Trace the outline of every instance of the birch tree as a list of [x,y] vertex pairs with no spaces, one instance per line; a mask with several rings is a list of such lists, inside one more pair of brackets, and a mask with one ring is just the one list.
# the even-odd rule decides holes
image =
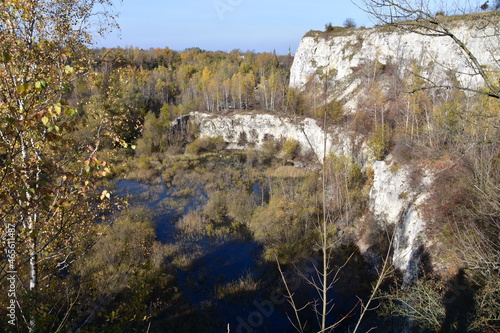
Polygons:
[[[105,163],[98,160],[96,153],[99,146],[98,137],[94,144],[83,147],[71,139],[71,134],[77,127],[79,118],[75,110],[62,101],[71,84],[77,77],[85,75],[88,64],[88,46],[91,42],[93,33],[104,34],[112,25],[113,17],[108,10],[113,4],[108,0],[74,1],[53,0],[49,1],[28,1],[12,0],[0,2],[0,118],[2,122],[0,129],[0,220],[3,237],[8,230],[10,238],[15,242],[15,254],[8,263],[2,260],[0,279],[14,278],[17,284],[15,299],[17,324],[31,332],[45,330],[37,319],[42,316],[41,295],[52,287],[52,283],[60,283],[55,276],[66,269],[77,258],[79,242],[85,243],[90,215],[77,217],[85,206],[86,195],[92,191],[93,170],[97,170],[102,175],[109,171]],[[13,249],[10,244],[4,243],[4,247]]]

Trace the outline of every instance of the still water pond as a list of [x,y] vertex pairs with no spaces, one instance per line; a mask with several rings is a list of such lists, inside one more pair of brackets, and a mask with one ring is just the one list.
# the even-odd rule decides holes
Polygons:
[[[211,319],[220,324],[219,332],[227,332],[229,323],[230,332],[289,332],[290,324],[283,309],[285,301],[281,294],[274,297],[265,291],[279,283],[268,273],[275,268],[261,260],[262,254],[261,246],[249,238],[213,237],[202,236],[193,238],[185,238],[174,225],[182,215],[201,206],[206,199],[202,194],[189,200],[180,212],[166,209],[164,203],[175,198],[169,197],[169,190],[163,183],[151,185],[123,179],[116,184],[115,195],[129,198],[129,203],[149,206],[154,212],[157,236],[163,244],[175,244],[183,250],[194,255],[194,259],[188,267],[176,269],[178,287],[185,301],[199,310],[210,309]],[[242,284],[250,285],[251,290],[231,294],[231,287]]]

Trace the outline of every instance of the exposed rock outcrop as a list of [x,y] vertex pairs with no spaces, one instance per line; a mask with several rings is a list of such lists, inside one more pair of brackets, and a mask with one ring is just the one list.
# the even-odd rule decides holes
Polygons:
[[396,165],[389,161],[376,161],[373,165],[374,179],[370,194],[370,209],[378,223],[390,225],[396,227],[393,244],[393,263],[395,267],[403,272],[406,280],[412,279],[417,273],[422,249],[426,247],[425,230],[425,223],[421,213],[422,205],[429,194],[429,187],[433,179],[429,174],[419,181],[411,181],[412,171],[409,167]]
[[[236,149],[246,149],[250,143],[258,148],[265,140],[276,140],[292,138],[299,142],[303,150],[311,150],[321,159],[325,151],[324,147],[325,133],[315,120],[308,118],[294,118],[270,114],[256,113],[243,114],[239,113],[230,116],[209,114],[198,112],[190,112],[190,120],[199,128],[199,137],[221,137],[230,144],[229,148]],[[350,157],[359,164],[364,164],[370,157],[369,152],[362,143],[361,139],[354,134],[341,128],[330,128],[326,133],[326,152]]]
[[[481,77],[472,70],[469,59],[465,56],[463,51],[450,37],[432,37],[410,32],[404,33],[385,26],[368,29],[351,29],[332,34],[312,31],[302,39],[295,56],[290,75],[290,86],[299,89],[304,89],[307,82],[313,78],[319,70],[330,70],[332,86],[335,90],[334,97],[345,101],[351,108],[355,108],[356,89],[361,84],[361,80],[354,75],[357,68],[362,65],[367,64],[375,66],[375,64],[386,65],[392,62],[398,66],[398,71],[402,74],[411,70],[412,63],[423,69],[422,75],[433,79],[436,85],[446,84],[456,79],[464,87],[477,88],[483,84]],[[478,28],[477,23],[457,20],[450,31],[459,38],[474,55],[481,65],[495,67],[500,56],[498,33],[494,31],[494,27]]]

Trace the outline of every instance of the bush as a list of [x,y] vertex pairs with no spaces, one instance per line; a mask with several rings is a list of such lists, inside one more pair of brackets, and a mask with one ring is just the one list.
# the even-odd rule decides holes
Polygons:
[[[91,329],[88,331],[108,331],[103,328],[107,326],[122,332],[124,323],[130,324],[137,317],[142,318],[146,316],[157,315],[148,305],[153,301],[164,297],[167,301],[166,286],[172,282],[165,264],[166,254],[166,247],[156,240],[156,235],[153,223],[153,214],[149,207],[130,207],[113,217],[113,223],[108,227],[102,229],[101,236],[95,244],[81,259],[76,261],[75,268],[78,273],[81,286],[82,313],[87,316],[86,312],[94,314],[95,308],[92,304],[100,304],[99,311],[95,312],[93,322],[86,328],[104,326],[99,329]],[[85,309],[85,304],[90,304],[90,308]]]
[[346,28],[356,28],[357,25],[356,24],[354,20],[355,19],[349,18],[348,18],[344,21],[343,26]]
[[198,155],[203,153],[220,151],[225,148],[226,144],[224,140],[220,137],[212,137],[208,138],[203,136],[202,138],[198,138],[191,143],[192,144],[187,145],[185,152],[188,154]]
[[325,31],[327,34],[327,36],[333,36],[339,34],[345,34],[347,30],[346,28],[339,26],[333,26],[331,22],[326,24],[325,25]]
[[412,284],[407,285],[402,288],[399,286],[392,287],[390,291],[384,295],[386,301],[382,303],[382,307],[378,310],[382,316],[392,317],[398,316],[411,318],[417,327],[431,331],[438,331],[445,318],[445,309],[442,304],[442,291],[445,287],[442,281],[435,279],[418,279]]
[[229,218],[233,221],[240,224],[247,224],[251,217],[254,211],[257,206],[256,198],[253,194],[243,190],[239,189],[231,193],[231,194],[227,199],[227,213]]
[[325,25],[325,31],[330,32],[335,30],[335,28],[331,22],[330,22],[326,24]]
[[317,113],[317,117],[320,119],[324,118],[326,112],[326,118],[328,122],[328,123],[337,122],[341,119],[344,114],[343,105],[342,101],[336,100],[334,98],[334,100],[330,102],[324,106],[318,109]]
[[240,132],[238,138],[238,145],[243,146],[247,145],[248,144],[248,140],[246,132]]
[[283,158],[286,160],[293,160],[298,154],[300,150],[300,144],[297,140],[293,139],[288,139],[283,143],[282,150]]
[[411,162],[414,156],[413,152],[415,148],[412,142],[407,142],[404,138],[400,138],[396,140],[392,154],[397,161],[402,164],[407,164]]
[[223,285],[216,286],[216,298],[220,300],[225,299],[233,302],[237,302],[253,297],[260,287],[260,283],[254,279],[250,273],[245,274],[247,275],[242,276],[237,280],[229,282]]
[[368,147],[373,151],[374,156],[377,160],[381,160],[389,153],[391,142],[391,135],[390,131],[389,126],[385,125],[377,125],[371,137],[367,143]]
[[267,140],[269,141],[264,141],[261,146],[260,154],[261,158],[261,163],[267,165],[271,163],[273,159],[276,155],[278,151],[277,145],[275,141],[272,139]]
[[204,233],[204,223],[202,215],[198,212],[192,212],[188,213],[181,218],[176,224],[176,228],[182,231],[183,233],[191,235],[200,235]]
[[127,178],[132,179],[139,181],[150,182],[154,180],[159,174],[159,170],[152,166],[153,161],[149,158],[145,157],[139,157],[141,158],[136,158],[128,163],[129,171],[126,176]]

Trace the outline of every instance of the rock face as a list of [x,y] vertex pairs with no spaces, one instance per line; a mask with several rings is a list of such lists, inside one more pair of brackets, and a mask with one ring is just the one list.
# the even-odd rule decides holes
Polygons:
[[[325,133],[315,120],[307,118],[292,118],[269,114],[250,113],[246,114],[235,114],[231,116],[216,115],[197,112],[191,112],[189,117],[192,122],[197,125],[200,137],[221,137],[230,144],[229,148],[238,149],[247,148],[250,143],[260,147],[263,142],[274,139],[276,140],[293,138],[299,142],[303,151],[312,150],[321,160],[325,151]],[[352,134],[337,128],[330,129],[326,135],[326,150],[327,154],[331,152],[338,155],[344,155],[352,158],[359,163],[364,163],[369,157],[366,150],[360,150],[361,141]]]
[[396,229],[393,244],[393,263],[395,267],[403,272],[405,280],[410,280],[416,276],[421,253],[421,249],[425,247],[425,222],[421,215],[421,206],[429,194],[428,190],[432,180],[432,176],[426,176],[415,185],[411,186],[411,171],[408,167],[395,165],[388,161],[377,161],[373,163],[374,179],[370,194],[370,208],[375,218],[379,224],[393,225]]
[[[435,84],[439,85],[448,82],[451,78],[449,72],[459,73],[456,77],[462,85],[466,87],[476,88],[482,84],[480,77],[472,72],[470,64],[462,51],[450,37],[430,37],[414,33],[404,33],[384,27],[377,27],[369,29],[355,29],[338,33],[334,38],[320,32],[309,32],[302,40],[295,55],[290,76],[290,86],[302,90],[319,69],[328,69],[332,73],[331,82],[337,92],[336,98],[351,102],[356,89],[361,81],[352,77],[357,67],[364,64],[372,64],[379,63],[385,66],[391,62],[398,65],[398,70],[402,73],[411,69],[413,63],[424,69],[423,76],[435,78]],[[487,66],[496,66],[495,61],[500,55],[498,44],[498,39],[492,28],[480,29],[476,27],[471,27],[472,23],[458,21],[450,31],[458,37],[473,52],[480,64]]]

